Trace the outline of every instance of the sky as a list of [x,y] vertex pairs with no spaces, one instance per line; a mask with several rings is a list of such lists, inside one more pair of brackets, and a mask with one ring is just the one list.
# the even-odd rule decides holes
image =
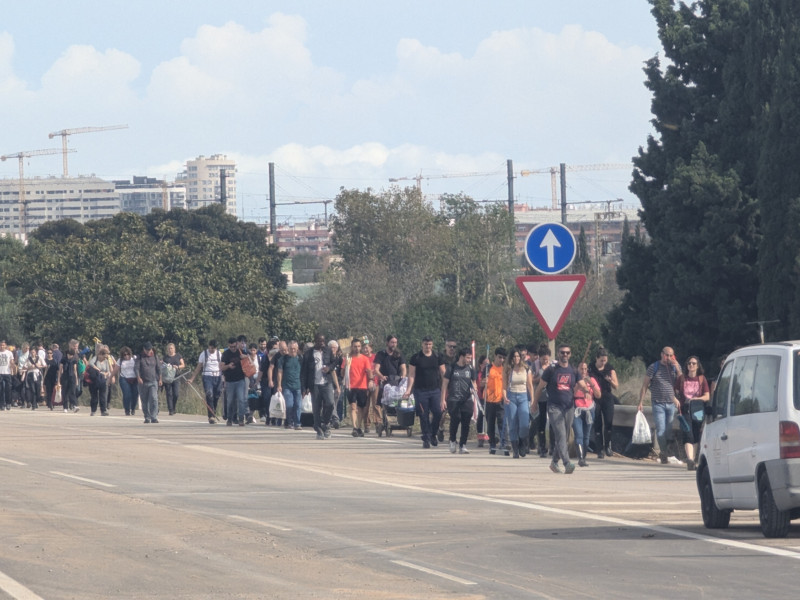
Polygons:
[[[267,220],[268,163],[275,162],[277,202],[331,201],[342,187],[382,191],[393,185],[415,185],[419,174],[425,195],[462,192],[480,201],[507,199],[506,160],[513,160],[515,199],[536,208],[551,205],[550,175],[521,175],[523,170],[544,170],[562,163],[572,166],[628,164],[651,132],[650,95],[644,86],[643,62],[660,52],[656,26],[646,0],[406,0],[397,3],[378,0],[233,0],[219,1],[83,0],[0,0],[0,154],[60,147],[60,138],[49,140],[48,133],[68,128],[127,124],[129,128],[70,136],[69,175],[95,175],[109,179],[128,179],[137,174],[173,180],[188,159],[220,153],[237,160],[239,217],[260,222]],[[606,168],[568,171],[566,200],[577,203],[622,199],[624,207],[637,205],[629,191],[630,169]],[[63,161],[59,154],[27,158],[25,176],[60,176]],[[278,206],[279,223],[324,213],[321,204]],[[18,178],[18,161],[0,162],[0,178]]]

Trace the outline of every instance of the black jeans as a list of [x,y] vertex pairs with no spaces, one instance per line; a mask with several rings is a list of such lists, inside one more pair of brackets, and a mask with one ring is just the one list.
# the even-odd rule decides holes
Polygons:
[[98,407],[98,403],[102,413],[107,412],[107,405],[109,393],[109,389],[107,384],[107,380],[103,377],[98,377],[96,381],[89,386],[90,390],[91,406],[91,412],[95,413]]
[[595,451],[599,452],[607,446],[611,444],[614,409],[614,396],[610,394],[604,394],[601,398],[596,400],[595,419],[594,427],[595,431]]
[[505,410],[504,403],[502,400],[499,402],[486,402],[486,410],[487,432],[489,439],[490,448],[495,448],[500,443],[503,436]]
[[441,392],[439,388],[425,390],[414,390],[414,395],[416,412],[420,420],[421,437],[423,441],[431,441],[432,437],[437,435],[442,415],[441,404]]
[[460,423],[461,429],[459,440],[459,446],[466,445],[469,433],[470,423],[473,412],[473,399],[454,401],[447,400],[447,404],[450,417],[449,438],[451,442],[456,442],[456,436]]
[[164,382],[163,386],[165,390],[167,405],[169,414],[172,414],[176,412],[176,407],[180,389],[180,380],[177,379],[169,383]]
[[332,383],[325,383],[327,384],[315,385],[311,392],[312,396],[312,406],[314,422],[314,429],[319,433],[324,433],[329,429],[331,418],[334,408],[334,392]]

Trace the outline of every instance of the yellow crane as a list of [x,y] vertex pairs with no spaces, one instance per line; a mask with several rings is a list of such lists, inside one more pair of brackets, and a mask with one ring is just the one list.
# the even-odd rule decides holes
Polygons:
[[[557,176],[560,170],[559,165],[542,169],[524,170],[520,171],[520,175],[524,177],[537,174],[550,173],[551,177],[552,210],[558,210],[558,195]],[[599,164],[575,165],[566,165],[565,171],[587,171],[610,170],[630,170],[633,168],[631,163],[603,163]]]
[[49,134],[49,138],[51,139],[57,136],[61,136],[62,140],[63,166],[63,176],[68,177],[68,164],[67,155],[68,151],[67,140],[68,136],[76,134],[114,130],[128,128],[128,125],[124,125],[118,125],[95,127],[84,127],[68,129],[64,129],[60,131],[53,132]]
[[[25,195],[24,178],[24,159],[29,157],[47,155],[58,154],[63,151],[54,147],[53,149],[46,149],[30,151],[22,151],[12,154],[0,156],[0,161],[4,161],[14,158],[18,158],[19,162],[19,230],[22,234],[27,234],[27,203]],[[69,152],[75,152],[75,150],[69,150]]]

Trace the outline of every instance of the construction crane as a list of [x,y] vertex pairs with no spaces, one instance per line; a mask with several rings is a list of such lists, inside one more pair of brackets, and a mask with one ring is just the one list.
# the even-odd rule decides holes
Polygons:
[[63,166],[63,176],[68,177],[67,142],[68,136],[76,134],[105,131],[110,130],[124,129],[128,128],[128,125],[111,125],[113,126],[90,127],[72,128],[50,133],[49,138],[51,139],[57,136],[61,136],[62,140]]
[[[524,170],[520,171],[520,175],[524,177],[537,174],[550,173],[551,177],[552,210],[558,210],[558,195],[557,176],[561,167],[555,166],[542,169]],[[588,171],[611,170],[625,170],[632,169],[631,163],[602,163],[600,164],[574,165],[566,165],[565,171]]]
[[400,181],[411,180],[416,181],[416,187],[421,193],[422,189],[422,180],[438,179],[443,178],[457,178],[476,177],[497,175],[503,172],[501,171],[495,171],[491,172],[476,172],[464,173],[423,176],[421,172],[415,176],[393,178],[389,178],[389,182],[395,183]]
[[[54,147],[53,149],[46,149],[30,151],[22,151],[12,154],[0,156],[0,161],[4,161],[14,158],[18,158],[19,162],[19,231],[23,234],[27,234],[27,203],[25,195],[24,178],[24,159],[29,157],[36,156],[59,154],[63,151]],[[75,152],[75,150],[71,150],[68,152]]]

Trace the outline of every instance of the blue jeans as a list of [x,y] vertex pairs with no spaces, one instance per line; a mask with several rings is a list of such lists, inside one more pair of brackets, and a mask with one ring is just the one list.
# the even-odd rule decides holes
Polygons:
[[660,453],[666,455],[667,451],[668,440],[672,438],[673,424],[676,412],[676,406],[671,403],[652,403],[652,411],[656,432],[656,437],[658,444]]
[[205,400],[209,419],[217,416],[216,414],[219,398],[222,392],[222,385],[223,381],[222,376],[203,375],[202,378],[205,396]]
[[301,392],[299,389],[292,389],[284,387],[282,391],[284,397],[286,409],[286,426],[300,426]]
[[414,390],[413,395],[414,395],[416,412],[420,420],[421,436],[423,441],[431,441],[432,437],[437,435],[442,415],[441,402],[441,392],[439,388],[427,390]]
[[589,444],[594,420],[595,408],[593,408],[588,411],[583,411],[580,416],[575,416],[572,424],[575,437],[575,443],[583,448],[583,451],[586,452]]
[[521,392],[517,393],[508,391],[509,404],[505,405],[505,421],[509,441],[513,443],[527,440],[530,426],[530,410],[528,399],[527,392]]
[[159,410],[158,399],[158,382],[154,381],[155,382],[144,382],[140,387],[141,400],[145,419],[153,420],[157,418]]
[[138,382],[134,379],[134,383],[129,383],[127,378],[121,376],[119,381],[122,394],[123,406],[127,414],[129,414],[136,410],[139,392],[138,391]]
[[247,395],[248,381],[245,377],[244,379],[232,382],[230,381],[226,382],[227,417],[230,422],[235,414],[239,423],[243,422],[248,411]]

